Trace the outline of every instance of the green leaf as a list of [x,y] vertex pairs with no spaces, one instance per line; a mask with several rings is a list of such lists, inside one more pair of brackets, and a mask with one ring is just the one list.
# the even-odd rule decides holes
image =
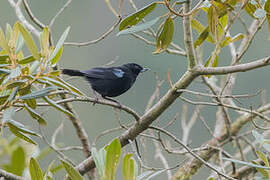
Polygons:
[[259,151],[256,151],[257,154],[260,159],[264,162],[265,166],[269,167],[269,162],[265,154]]
[[269,167],[258,165],[251,163],[247,162],[234,159],[228,158],[223,158],[223,160],[225,160],[240,164],[251,167],[257,168],[268,169],[269,171],[270,168],[270,167]]
[[125,29],[117,33],[117,36],[122,35],[134,33],[139,32],[145,30],[149,28],[155,24],[157,23],[160,18],[161,17],[158,17],[150,21],[137,25],[131,27],[127,29]]
[[72,165],[67,162],[63,160],[60,160],[62,163],[65,169],[69,176],[72,180],[83,180],[83,178],[80,174]]
[[[255,169],[265,177],[268,178],[268,172],[266,172],[270,170],[260,169],[262,168],[257,168]],[[253,164],[260,165],[258,162],[254,161],[252,161]]]
[[54,66],[55,62],[56,64],[59,59],[60,57],[58,59],[57,61],[57,58],[55,58],[57,55],[60,56],[62,53],[60,53],[60,55],[59,54],[59,51],[63,51],[62,47],[65,40],[69,32],[70,28],[69,26],[63,33],[58,41],[56,46],[48,61],[50,61]]
[[31,139],[31,138],[24,134],[18,131],[17,128],[14,128],[11,123],[7,123],[8,126],[11,132],[16,136],[26,141],[35,145],[36,145],[38,144]]
[[28,129],[24,128],[24,125],[14,120],[11,119],[7,121],[7,124],[14,129],[23,133],[36,136],[40,136],[38,134],[33,131],[32,131]]
[[152,12],[155,8],[157,4],[157,3],[154,2],[152,3],[147,6],[146,6],[134,13],[125,18],[120,24],[119,29],[119,31],[121,31],[127,28],[137,24],[139,22],[148,14]]
[[7,63],[7,59],[10,57],[6,55],[2,55],[4,56],[0,56],[0,64],[6,64]]
[[159,53],[163,50],[166,50],[169,46],[173,38],[174,28],[173,20],[172,20],[170,16],[166,19],[166,20],[163,27],[162,31],[158,37],[157,40],[156,45],[156,49],[154,53],[154,54]]
[[16,80],[12,82],[11,82],[6,85],[6,89],[12,89],[13,88],[22,86],[26,84],[27,80]]
[[[218,65],[219,58],[218,57],[215,53],[214,55],[210,56],[207,61],[205,65],[205,67],[209,67],[209,65],[212,67],[217,67]],[[210,75],[206,75],[206,77],[210,78],[212,76]],[[213,56],[215,57],[212,57]]]
[[41,51],[42,53],[41,54],[45,57],[48,55],[49,51],[49,28],[46,26],[43,30],[40,36],[41,36],[40,39],[40,43],[42,51]]
[[61,46],[61,47],[57,53],[54,57],[54,58],[51,59],[51,63],[54,65],[55,64],[60,60],[63,50],[63,46]]
[[40,60],[40,57],[37,47],[34,42],[31,35],[30,34],[18,21],[14,26],[14,27],[18,28],[18,29],[21,33],[24,39],[24,40],[30,51],[34,57],[35,59]]
[[208,28],[205,28],[203,32],[199,35],[198,39],[194,42],[194,47],[195,49],[199,46],[206,40],[209,35],[209,31]]
[[21,74],[21,70],[19,66],[15,67],[17,68],[11,70],[9,75],[6,77],[2,83],[2,85],[6,84],[8,81],[14,78],[16,78]]
[[[51,82],[56,85],[61,87],[70,91],[74,91],[73,92],[79,95],[84,96],[84,94],[78,89],[70,84],[66,82],[60,78],[55,76],[51,76],[50,78],[52,79],[49,79],[45,77],[43,78]],[[55,81],[51,80],[53,79],[57,80]],[[69,88],[66,88],[67,87]]]
[[[31,89],[30,91],[31,87],[32,86],[27,86],[27,87],[20,89],[19,90],[19,95],[22,96],[29,94],[31,94]],[[24,100],[27,105],[34,109],[36,108],[36,100],[34,99],[27,99],[25,100]]]
[[37,161],[32,157],[31,157],[29,166],[29,170],[31,178],[31,180],[43,180],[43,173]]
[[46,96],[52,91],[57,89],[57,87],[55,86],[50,86],[48,87],[47,87],[43,89],[35,91],[32,92],[32,93],[21,96],[20,95],[19,99],[27,100],[25,99],[35,99]]
[[109,180],[114,180],[114,175],[115,177],[116,170],[118,166],[121,154],[121,146],[120,142],[118,138],[114,139],[108,147],[107,145],[106,160],[106,166],[105,170],[104,179]]
[[229,37],[226,37],[224,41],[221,43],[221,47],[224,47],[230,44],[230,43],[238,41],[244,38],[244,34],[240,33],[238,34],[232,38],[228,36]]
[[40,116],[42,115],[40,115],[33,109],[26,104],[25,103],[25,108],[31,116],[33,118],[37,120],[40,125],[47,125],[46,121]]
[[54,159],[49,165],[45,174],[46,180],[52,180],[52,175],[51,170],[55,161]]
[[42,97],[44,101],[48,103],[50,105],[60,111],[61,111],[69,116],[74,117],[74,114],[71,112],[65,109],[60,105],[59,105],[51,99],[49,97],[45,96],[43,97]]
[[103,149],[105,148],[103,148],[98,151],[97,150],[94,146],[91,151],[92,153],[93,158],[97,168],[99,177],[102,178],[104,175],[105,167],[106,155],[106,151]]
[[250,3],[247,3],[245,7],[245,10],[251,17],[255,18],[254,14],[257,8],[256,7],[256,6]]
[[19,87],[17,87],[13,89],[12,92],[9,97],[8,100],[10,102],[15,99],[16,96],[19,89]]
[[215,7],[211,6],[210,8],[209,6],[208,15],[208,20],[209,30],[215,38],[216,36],[217,30],[218,18],[217,13]]
[[4,33],[0,27],[0,47],[1,47],[7,52],[9,52],[9,49],[8,44],[5,37]]
[[134,160],[132,158],[132,154],[126,154],[123,160],[122,171],[124,180],[135,180],[134,164]]
[[11,157],[11,161],[10,164],[4,165],[4,169],[9,172],[19,176],[22,176],[26,165],[26,159],[24,149],[20,146],[18,146],[12,153]]
[[33,56],[29,56],[25,58],[18,61],[18,64],[23,65],[25,65],[35,61],[36,60]]
[[16,48],[15,53],[17,54],[22,48],[24,44],[24,40],[20,32],[18,35],[18,38],[16,44]]

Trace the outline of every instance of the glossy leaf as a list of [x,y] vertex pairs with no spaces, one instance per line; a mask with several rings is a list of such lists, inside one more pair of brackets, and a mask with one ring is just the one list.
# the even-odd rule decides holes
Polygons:
[[119,27],[119,31],[121,31],[132,26],[137,24],[139,22],[148,14],[152,12],[155,8],[157,4],[154,2],[148,5],[149,6],[144,7],[136,12],[132,14],[127,17],[121,22]]
[[36,141],[35,143],[31,138],[17,130],[17,128],[13,128],[15,127],[10,123],[7,123],[8,126],[10,131],[16,136],[19,137],[19,138],[24,140],[35,145],[36,145]]
[[196,48],[202,44],[209,36],[209,32],[208,28],[205,28],[203,32],[199,35],[198,39],[194,42],[194,48]]
[[49,28],[46,26],[43,30],[41,34],[40,41],[41,41],[40,43],[42,51],[41,52],[42,56],[46,57],[48,55],[49,51]]
[[251,17],[255,18],[254,14],[257,8],[256,7],[256,6],[250,3],[247,3],[245,7],[245,10]]
[[105,175],[104,175],[106,180],[114,180],[114,175],[115,177],[116,170],[118,166],[121,154],[121,146],[120,142],[118,138],[114,139],[109,146],[107,146],[106,158]]
[[0,47],[1,47],[7,52],[9,52],[9,49],[8,44],[5,37],[4,33],[0,27]]
[[29,170],[31,178],[31,180],[43,180],[43,173],[37,161],[32,157],[31,157],[29,165]]
[[104,175],[105,167],[106,155],[106,151],[103,149],[105,148],[103,148],[98,151],[97,150],[95,147],[93,147],[91,153],[92,151],[92,155],[97,168],[99,177],[102,178]]
[[66,171],[71,179],[72,180],[83,180],[83,178],[80,174],[72,165],[67,162],[63,160],[61,160],[61,162],[63,165]]
[[2,55],[4,56],[0,56],[0,64],[6,64],[7,63],[7,59],[10,58],[6,55]]
[[58,77],[54,76],[51,77],[51,78],[56,80],[57,81],[48,80],[54,84],[63,88],[66,89],[65,87],[66,85],[69,89],[66,90],[72,91],[77,94],[83,96],[85,95],[78,89],[65,81]]
[[123,159],[122,170],[124,180],[135,180],[135,169],[134,164],[135,166],[134,160],[132,158],[132,154],[126,154]]
[[24,39],[24,40],[30,51],[35,58],[35,59],[39,60],[40,58],[40,57],[37,47],[34,42],[32,37],[28,31],[27,31],[18,21],[14,26],[20,31]]
[[46,96],[45,97],[44,95],[43,100],[53,107],[60,111],[61,111],[69,116],[73,117],[74,116],[73,113],[72,113],[64,108],[60,105],[59,105],[51,99]]
[[25,108],[31,116],[33,118],[37,120],[40,125],[47,125],[46,120],[45,122],[44,117],[43,119],[41,115],[40,115],[33,109],[26,104],[25,107]]
[[149,28],[155,24],[157,23],[160,18],[161,17],[158,17],[150,21],[137,25],[131,27],[123,30],[118,33],[117,32],[117,36],[122,35],[134,33],[139,32],[145,30]]
[[[48,61],[50,61],[52,64],[53,66],[56,62],[57,63],[56,59],[54,59],[57,55],[58,54],[59,56],[58,52],[64,50],[62,49],[61,49],[68,34],[70,29],[70,27],[68,27],[63,33],[58,41],[56,46]],[[59,61],[59,58],[58,59]]]
[[16,48],[15,52],[16,54],[19,53],[19,52],[22,48],[24,44],[24,40],[20,32],[18,35],[18,38],[16,42]]
[[163,50],[166,50],[169,46],[173,38],[174,28],[173,19],[172,21],[171,17],[168,17],[165,22],[162,30],[160,34],[157,39],[156,46],[156,51],[153,53],[159,53]]
[[215,38],[217,34],[217,30],[218,18],[217,13],[215,7],[211,6],[210,8],[209,6],[208,15],[208,20],[209,30],[212,34]]
[[20,96],[19,99],[24,99],[22,100],[27,99],[35,99],[46,96],[52,91],[57,89],[58,88],[54,86],[50,86],[48,87],[47,87],[43,89],[35,91],[32,92],[32,93],[24,95],[25,96]]
[[61,47],[57,53],[54,57],[54,58],[51,59],[51,63],[54,64],[56,64],[60,59],[63,52],[63,46],[61,46]]
[[34,58],[34,56],[29,56],[25,58],[18,61],[18,64],[23,65],[33,62],[37,59]]

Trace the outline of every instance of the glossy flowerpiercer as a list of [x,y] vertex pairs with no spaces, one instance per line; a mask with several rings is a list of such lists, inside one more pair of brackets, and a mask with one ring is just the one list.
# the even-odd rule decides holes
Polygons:
[[115,97],[120,95],[124,93],[131,88],[135,81],[138,75],[142,72],[149,70],[148,68],[144,68],[141,66],[135,63],[129,63],[121,66],[113,67],[96,67],[89,70],[82,71],[78,70],[68,69],[64,69],[63,68],[62,73],[70,76],[81,76],[85,78],[90,84],[93,90],[98,93],[105,99],[118,103],[120,106],[120,103],[108,97]]

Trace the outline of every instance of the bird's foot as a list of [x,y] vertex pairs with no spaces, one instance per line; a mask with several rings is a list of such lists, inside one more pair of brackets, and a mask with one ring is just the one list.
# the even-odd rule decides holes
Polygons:
[[93,102],[93,106],[97,103],[98,103],[99,100],[98,97],[95,97],[94,101]]

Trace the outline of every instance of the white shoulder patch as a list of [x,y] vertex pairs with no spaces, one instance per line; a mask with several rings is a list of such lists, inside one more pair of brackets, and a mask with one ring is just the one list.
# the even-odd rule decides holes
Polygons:
[[120,69],[116,68],[115,67],[112,71],[114,75],[116,75],[118,78],[122,78],[124,74],[124,72]]

